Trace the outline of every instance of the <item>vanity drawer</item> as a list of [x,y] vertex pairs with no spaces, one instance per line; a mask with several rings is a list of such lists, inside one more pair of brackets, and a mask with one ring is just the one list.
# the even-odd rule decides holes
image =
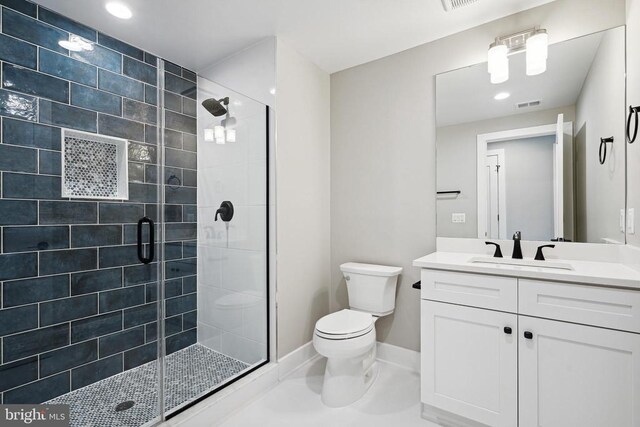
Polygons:
[[515,313],[517,309],[517,278],[442,271],[423,269],[421,275],[421,298],[431,300]]
[[578,323],[640,333],[640,291],[629,290],[561,283],[519,279],[519,314]]

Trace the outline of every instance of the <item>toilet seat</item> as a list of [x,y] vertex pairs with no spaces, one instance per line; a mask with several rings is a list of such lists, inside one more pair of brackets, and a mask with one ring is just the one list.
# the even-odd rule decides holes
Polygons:
[[323,317],[316,323],[315,330],[315,334],[319,337],[331,340],[347,340],[363,336],[370,332],[374,327],[374,319],[371,314],[347,309],[336,312]]

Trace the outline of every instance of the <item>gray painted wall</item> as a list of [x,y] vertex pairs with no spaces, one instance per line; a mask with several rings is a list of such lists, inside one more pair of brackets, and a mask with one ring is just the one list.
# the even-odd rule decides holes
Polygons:
[[[624,244],[625,237],[619,226],[620,209],[625,209],[625,156],[626,144],[624,135],[625,119],[625,89],[624,85],[625,63],[624,45],[625,35],[625,28],[619,28],[608,32],[604,35],[593,62],[576,105],[576,142],[575,146],[576,182],[576,220],[577,240],[598,243],[610,238]],[[605,165],[600,165],[598,158],[598,150],[601,137],[615,136],[615,143],[609,147],[609,152]]]
[[277,169],[277,282],[278,354],[280,358],[312,340],[316,320],[329,313],[330,253],[330,166],[330,117],[329,110],[330,82],[329,75],[279,39],[277,45]]
[[[640,105],[640,56],[638,53],[640,50],[640,0],[627,0],[627,104],[636,106]],[[633,208],[640,213],[640,143],[637,141],[632,145],[627,144],[627,154],[628,176],[627,180],[628,184],[628,207]],[[640,246],[640,229],[633,234],[627,234],[627,242],[635,246]],[[636,228],[640,222],[636,220]]]

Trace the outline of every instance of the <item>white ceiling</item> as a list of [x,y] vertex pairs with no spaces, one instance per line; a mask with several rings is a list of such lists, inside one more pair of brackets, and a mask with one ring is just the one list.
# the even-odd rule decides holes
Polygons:
[[134,15],[130,21],[121,21],[108,14],[104,9],[105,0],[35,0],[40,4],[122,40],[197,71],[268,36],[277,36],[282,38],[298,51],[326,71],[331,73],[387,56],[508,15],[553,1],[549,0],[483,0],[459,10],[445,13],[439,0],[121,0],[132,8]]
[[[521,53],[510,56],[510,77],[507,82],[497,85],[491,84],[486,62],[469,67],[438,75],[436,79],[437,123],[439,127],[543,110],[575,105],[602,38],[602,32],[556,44],[550,46],[547,71],[539,76],[526,77],[526,67],[525,54]],[[541,100],[540,106],[517,110],[516,103]],[[493,99],[499,92],[507,92],[512,95],[508,99],[499,101]]]

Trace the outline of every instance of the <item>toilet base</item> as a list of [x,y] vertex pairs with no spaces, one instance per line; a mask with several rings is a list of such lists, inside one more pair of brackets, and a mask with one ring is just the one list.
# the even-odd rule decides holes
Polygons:
[[336,408],[350,405],[360,399],[367,391],[376,379],[378,372],[378,365],[375,360],[376,356],[376,348],[374,344],[373,349],[363,356],[354,358],[328,358],[325,372],[321,398],[323,403],[327,406]]

